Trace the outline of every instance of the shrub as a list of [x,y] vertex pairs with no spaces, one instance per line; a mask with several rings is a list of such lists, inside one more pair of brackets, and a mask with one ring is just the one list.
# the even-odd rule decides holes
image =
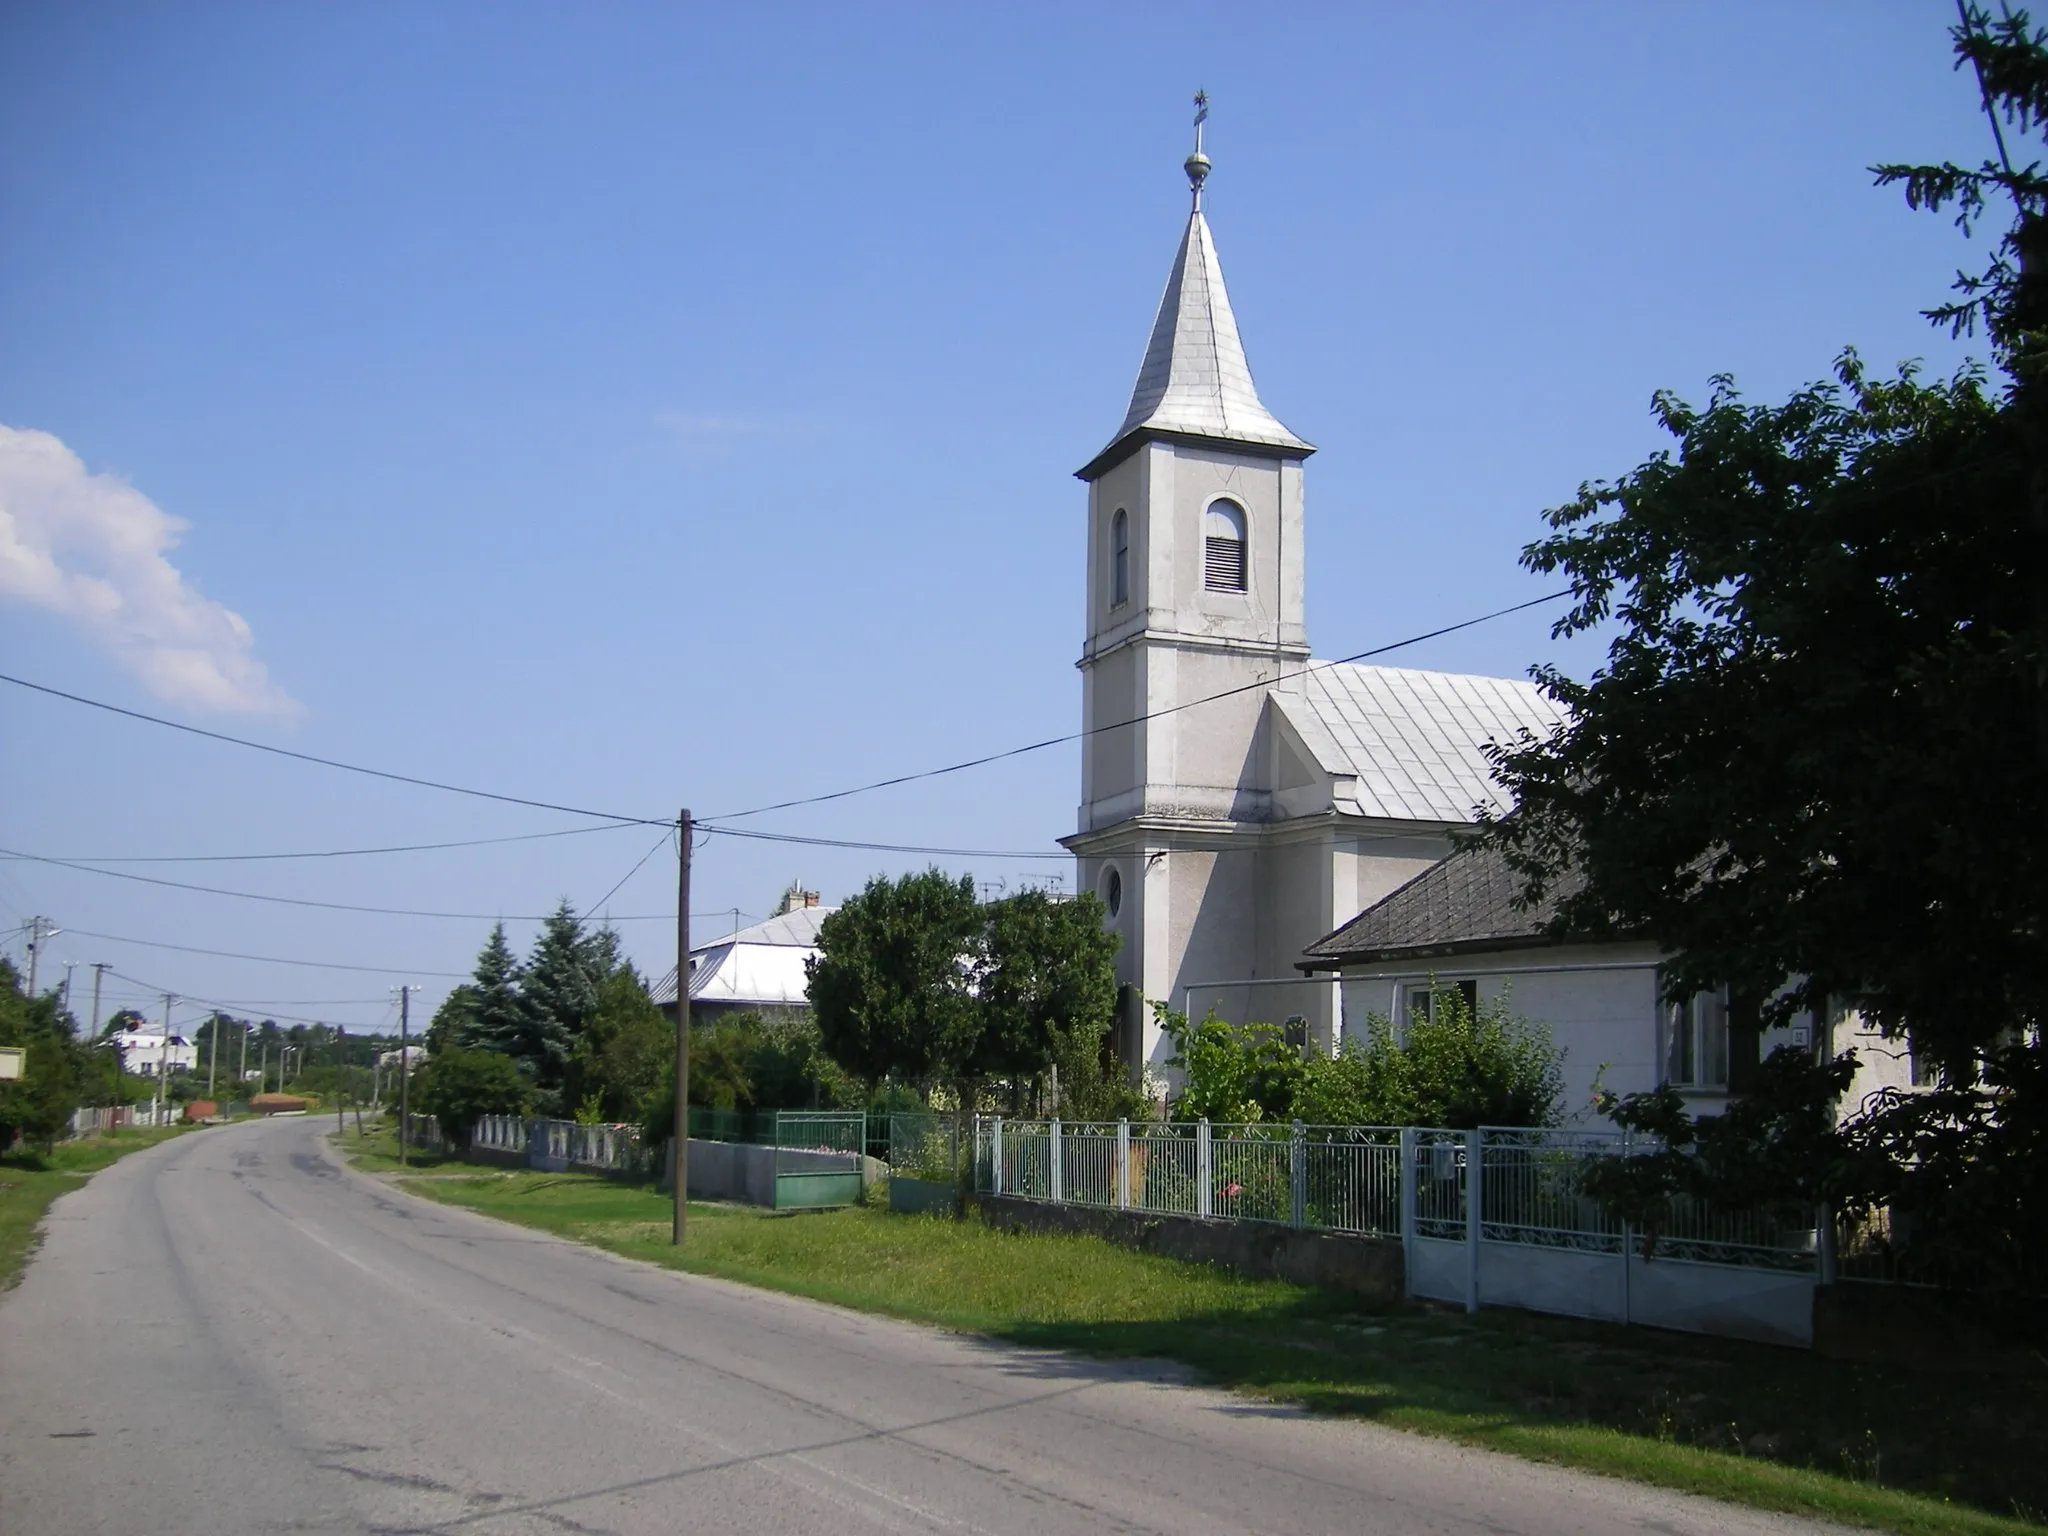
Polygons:
[[413,1080],[412,1097],[422,1112],[432,1115],[449,1141],[461,1151],[468,1151],[472,1126],[483,1115],[524,1115],[533,1107],[535,1088],[510,1057],[495,1051],[448,1049],[419,1068]]

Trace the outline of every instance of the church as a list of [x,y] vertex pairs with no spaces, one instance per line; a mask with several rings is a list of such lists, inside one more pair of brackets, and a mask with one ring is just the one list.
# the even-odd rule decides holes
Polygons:
[[1088,486],[1081,796],[1076,833],[1060,841],[1077,859],[1077,889],[1098,893],[1120,944],[1117,1056],[1133,1068],[1162,1074],[1172,1054],[1149,1005],[1286,1025],[1323,1051],[1333,1049],[1345,1031],[1340,982],[1299,969],[1307,948],[1448,855],[1453,834],[1503,798],[1483,755],[1485,745],[1552,729],[1561,710],[1528,681],[1311,660],[1305,612],[1305,464],[1315,450],[1261,404],[1235,321],[1202,198],[1210,167],[1200,142],[1184,164],[1193,201],[1122,424],[1077,476]]

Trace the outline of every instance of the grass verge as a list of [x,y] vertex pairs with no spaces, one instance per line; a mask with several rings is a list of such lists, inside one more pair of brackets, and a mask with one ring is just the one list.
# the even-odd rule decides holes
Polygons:
[[[1501,1451],[1743,1503],[1914,1535],[2038,1531],[2048,1504],[2048,1397],[2035,1378],[1982,1378],[1833,1361],[1786,1349],[1493,1310],[1475,1316],[1415,1306],[1372,1307],[1342,1296],[1142,1255],[1093,1238],[1002,1234],[979,1224],[862,1209],[777,1215],[729,1205],[692,1204],[688,1248],[669,1247],[669,1199],[651,1189],[585,1175],[468,1170],[440,1161],[406,1184],[417,1193],[654,1263],[1018,1343],[1183,1362],[1213,1384]],[[363,1167],[395,1168],[388,1134],[359,1143],[352,1131],[342,1143]]]
[[38,1241],[38,1229],[50,1205],[61,1195],[79,1187],[86,1178],[124,1156],[186,1132],[194,1127],[175,1126],[158,1129],[129,1130],[58,1144],[51,1153],[11,1152],[0,1156],[0,1292],[16,1284]]

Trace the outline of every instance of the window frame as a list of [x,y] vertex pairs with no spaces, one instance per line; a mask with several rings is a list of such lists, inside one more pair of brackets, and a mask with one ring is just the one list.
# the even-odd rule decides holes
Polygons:
[[1129,562],[1129,520],[1127,510],[1120,507],[1113,512],[1110,529],[1110,598],[1108,606],[1113,610],[1125,606],[1130,599]]
[[[1250,515],[1242,503],[1228,496],[1217,496],[1204,505],[1202,519],[1203,589],[1208,592],[1247,594],[1249,590]],[[1219,546],[1235,544],[1235,585],[1220,585],[1214,580],[1216,555],[1223,552]],[[1233,534],[1220,536],[1211,532],[1211,518],[1220,517],[1235,530]]]
[[1657,1049],[1659,1082],[1684,1092],[1721,1094],[1729,1092],[1730,1060],[1730,993],[1725,986],[1702,990],[1682,999],[1672,999],[1659,992]]

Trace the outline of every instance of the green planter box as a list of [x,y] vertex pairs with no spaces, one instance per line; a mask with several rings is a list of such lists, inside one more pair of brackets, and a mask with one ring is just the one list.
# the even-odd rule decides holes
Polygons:
[[892,1212],[908,1214],[941,1213],[951,1214],[955,1207],[955,1188],[950,1182],[925,1179],[893,1174],[890,1179],[889,1201]]

